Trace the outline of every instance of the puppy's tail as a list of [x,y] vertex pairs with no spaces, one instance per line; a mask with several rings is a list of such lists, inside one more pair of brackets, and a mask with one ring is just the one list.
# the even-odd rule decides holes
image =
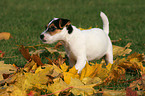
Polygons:
[[109,34],[109,22],[107,16],[102,12],[101,11],[100,15],[102,19],[103,23],[103,30],[107,33],[105,34]]

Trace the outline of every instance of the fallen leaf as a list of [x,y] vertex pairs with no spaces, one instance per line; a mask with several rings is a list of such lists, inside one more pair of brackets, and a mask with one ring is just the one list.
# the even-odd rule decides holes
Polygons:
[[128,61],[129,60],[133,58],[137,58],[139,61],[143,61],[144,57],[144,55],[142,54],[140,54],[136,52],[132,54],[127,57]]
[[96,86],[100,84],[102,84],[102,80],[98,77],[90,78],[91,77],[86,77],[81,80],[85,85],[93,84],[96,84]]
[[51,54],[55,52],[58,52],[62,57],[66,57],[65,56],[66,53],[61,51],[55,50],[57,49],[45,47],[46,51],[47,49]]
[[36,63],[35,64],[34,60],[31,60],[31,62],[27,62],[29,63],[25,64],[24,69],[26,72],[29,72],[33,67]]
[[[26,91],[22,90],[18,87],[14,85],[10,85],[12,86],[8,87],[4,95],[1,96],[5,96],[5,95],[6,93],[11,94],[10,96],[26,96],[27,95]],[[8,96],[10,95],[6,95],[7,96]]]
[[78,71],[76,69],[74,65],[70,70],[69,68],[69,73],[76,74],[77,74]]
[[40,56],[40,54],[44,52],[46,50],[44,49],[39,49],[41,50],[30,51],[29,54],[33,55],[34,54]]
[[78,74],[74,74],[69,72],[63,72],[64,80],[67,84],[70,84],[71,78],[78,78],[79,80],[79,75]]
[[[72,77],[73,78],[79,78],[79,74],[78,74],[76,69],[74,65],[71,69],[70,68],[68,72],[63,71],[64,80],[68,85],[70,82]],[[63,68],[62,66],[63,70],[66,70]],[[64,65],[63,65],[63,66],[67,67]]]
[[44,57],[48,60],[48,64],[53,64],[53,61],[47,57]]
[[133,91],[131,88],[127,87],[126,90],[126,96],[138,96],[137,93],[137,91]]
[[58,96],[59,92],[62,92],[60,91],[69,87],[62,79],[58,78],[57,78],[53,80],[55,82],[53,84],[49,85],[47,89],[49,91],[47,92],[51,92]]
[[[55,58],[52,62],[56,65],[59,66],[65,62],[65,58],[64,60],[60,54],[55,61]],[[49,59],[48,60],[51,62]]]
[[5,39],[3,40],[8,40],[10,38],[11,34],[7,32],[1,32],[0,35],[0,40]]
[[0,73],[0,81],[3,80],[3,74],[8,74],[13,73],[17,70],[14,66],[13,68],[13,65],[9,64],[4,64],[4,61],[0,61],[0,70],[1,68]]
[[3,57],[5,53],[3,53],[0,49],[0,58],[2,58]]
[[61,70],[64,72],[66,72],[68,69],[70,67],[65,64],[67,63],[64,63],[60,65]]
[[75,78],[71,78],[70,84],[69,85],[73,87],[71,90],[71,92],[75,95],[92,95],[95,91],[93,87],[97,84],[94,84],[84,85],[79,79]]
[[39,67],[40,65],[43,66],[44,65],[41,61],[41,59],[38,55],[34,54],[30,57],[35,61],[33,62],[36,62]]
[[[111,90],[103,89],[101,93],[103,93],[102,96],[127,96],[129,95],[126,95],[126,91],[124,90]],[[99,92],[98,91],[98,93],[99,93]]]
[[113,45],[113,55],[114,57],[121,56],[125,56],[125,55],[130,53],[132,50],[130,49],[129,48],[131,44],[132,43],[128,43],[125,47],[121,47],[119,46]]
[[19,49],[19,50],[26,60],[29,61],[31,60],[31,57],[29,53],[29,49],[24,49],[26,48],[22,45]]
[[93,27],[90,27],[86,29],[84,28],[78,28],[81,30],[88,30],[92,28]]

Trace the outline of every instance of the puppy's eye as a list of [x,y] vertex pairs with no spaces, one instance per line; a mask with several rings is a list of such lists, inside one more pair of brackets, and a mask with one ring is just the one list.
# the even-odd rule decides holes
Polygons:
[[52,32],[56,30],[57,29],[53,26],[47,30],[50,32]]

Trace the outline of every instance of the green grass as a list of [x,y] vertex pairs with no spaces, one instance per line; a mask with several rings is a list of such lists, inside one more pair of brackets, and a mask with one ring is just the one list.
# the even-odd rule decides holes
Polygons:
[[[94,27],[98,24],[98,27],[102,28],[102,21],[99,15],[101,10],[102,11],[108,16],[110,23],[110,38],[113,40],[121,38],[123,40],[114,44],[121,46],[124,46],[129,42],[133,43],[132,44],[131,48],[133,49],[133,52],[137,52],[141,53],[145,52],[145,29],[144,25],[145,17],[145,11],[144,13],[145,7],[145,1],[143,0],[1,0],[0,3],[0,32],[10,32],[13,37],[9,40],[5,41],[6,40],[1,40],[0,43],[0,50],[1,50],[6,53],[5,54],[5,58],[1,59],[0,60],[4,60],[6,64],[7,63],[15,64],[19,66],[23,66],[26,62],[26,61],[22,56],[18,50],[16,45],[33,46],[33,45],[42,44],[42,43],[39,38],[40,33],[44,30],[44,26],[54,17],[60,17],[70,19],[73,25],[80,27],[87,28],[91,26]],[[12,58],[7,58],[7,57],[11,57]],[[16,56],[14,57],[11,56]]]

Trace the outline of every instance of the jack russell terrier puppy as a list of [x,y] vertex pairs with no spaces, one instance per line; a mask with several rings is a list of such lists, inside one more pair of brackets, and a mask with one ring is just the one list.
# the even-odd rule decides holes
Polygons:
[[108,35],[109,33],[109,22],[107,16],[102,12],[101,11],[100,15],[102,19],[103,23],[103,30],[99,28],[94,28],[87,30],[81,30],[72,25],[71,24],[70,20],[61,18],[55,18],[49,22],[47,26],[45,31],[42,34],[41,32],[40,38],[43,42],[44,43],[51,44],[58,41],[62,41],[63,44],[65,48],[66,53],[69,58],[71,68],[74,64],[75,66],[75,67],[78,71],[79,74],[81,71],[85,66],[86,62],[96,59],[101,59],[104,55],[105,57],[106,64],[110,63],[113,64],[113,57],[112,44],[110,39]]

